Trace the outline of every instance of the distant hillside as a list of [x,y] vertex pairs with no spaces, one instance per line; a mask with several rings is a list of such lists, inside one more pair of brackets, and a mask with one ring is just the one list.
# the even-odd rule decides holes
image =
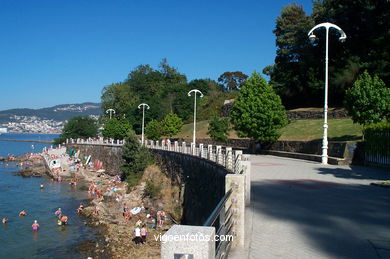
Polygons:
[[59,121],[64,121],[69,119],[75,116],[83,115],[100,115],[101,113],[100,103],[93,103],[87,102],[80,104],[64,104],[51,107],[47,108],[35,109],[29,109],[25,108],[21,109],[12,109],[0,111],[0,123],[7,123],[15,120],[15,116],[28,116],[30,117],[35,116],[41,119]]

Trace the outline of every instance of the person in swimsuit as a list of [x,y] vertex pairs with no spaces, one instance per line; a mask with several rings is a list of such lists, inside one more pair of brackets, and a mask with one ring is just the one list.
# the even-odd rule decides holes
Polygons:
[[33,222],[32,227],[33,231],[38,231],[39,227],[39,223],[38,225],[37,220],[34,220],[34,224]]
[[4,224],[8,222],[8,218],[4,217],[2,220],[3,225]]
[[78,213],[80,213],[84,208],[83,204],[81,202],[77,210]]
[[19,214],[19,216],[25,216],[28,214],[24,211],[26,210],[22,210]]
[[60,220],[61,220],[62,225],[66,225],[67,223],[68,217],[64,215],[63,215]]
[[61,217],[62,213],[61,208],[57,208],[59,209],[55,212],[55,216],[59,218]]

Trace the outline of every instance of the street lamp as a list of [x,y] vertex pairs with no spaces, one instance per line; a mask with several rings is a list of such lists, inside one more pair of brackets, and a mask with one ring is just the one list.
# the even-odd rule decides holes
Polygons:
[[107,115],[109,112],[110,116],[110,120],[112,118],[112,114],[115,114],[115,110],[110,108],[111,109],[107,109],[106,111]]
[[192,89],[192,90],[188,92],[188,96],[191,96],[191,93],[194,92],[194,119],[193,136],[193,141],[194,149],[195,151],[196,135],[196,99],[197,93],[199,93],[201,98],[203,97],[203,96],[202,92],[196,89]]
[[146,103],[142,103],[138,106],[138,110],[139,108],[140,110],[142,105],[143,114],[142,121],[142,132],[141,145],[145,144],[144,143],[144,122],[145,106],[146,106],[148,110],[150,108],[149,105],[145,104]]
[[324,120],[323,131],[322,154],[322,164],[328,164],[328,155],[327,153],[328,149],[328,145],[327,130],[328,126],[327,121],[328,99],[328,47],[329,29],[332,28],[336,29],[341,35],[339,38],[340,42],[344,42],[345,41],[347,37],[345,33],[341,28],[334,24],[325,22],[327,23],[322,23],[315,26],[310,30],[308,34],[310,41],[314,42],[316,38],[316,37],[313,32],[317,29],[323,27],[326,29],[326,46],[325,69],[325,87],[324,110]]

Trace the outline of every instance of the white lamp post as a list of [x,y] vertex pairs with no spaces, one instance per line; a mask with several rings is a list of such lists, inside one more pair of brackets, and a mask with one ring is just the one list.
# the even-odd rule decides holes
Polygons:
[[329,29],[332,28],[336,29],[341,35],[339,38],[340,41],[343,42],[345,41],[347,37],[345,33],[341,28],[334,24],[330,23],[322,23],[315,26],[310,30],[308,34],[309,38],[312,42],[316,39],[316,37],[313,32],[317,29],[323,27],[326,29],[326,46],[325,69],[325,87],[324,110],[324,120],[323,131],[322,154],[322,164],[328,164],[328,145],[327,130],[328,126],[327,121],[328,99],[328,47]]
[[112,114],[115,114],[115,110],[110,108],[111,109],[107,109],[106,112],[107,113],[111,114],[110,115],[110,120],[112,118]]
[[195,151],[196,137],[196,99],[197,93],[199,93],[201,98],[203,97],[203,96],[202,92],[196,89],[192,89],[192,90],[188,92],[188,96],[191,96],[191,93],[194,92],[194,119],[193,136],[193,145]]
[[141,145],[145,144],[144,143],[144,122],[145,106],[146,106],[148,110],[150,108],[149,105],[145,104],[146,103],[142,103],[137,107],[140,109],[142,105],[143,114],[142,121],[142,132]]

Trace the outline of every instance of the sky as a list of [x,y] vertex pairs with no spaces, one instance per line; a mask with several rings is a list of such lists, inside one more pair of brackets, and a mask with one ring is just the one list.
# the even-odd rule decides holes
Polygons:
[[249,75],[254,71],[261,72],[265,66],[273,64],[276,52],[274,30],[276,20],[283,6],[294,3],[302,6],[309,15],[312,9],[312,0],[239,0],[77,0],[0,0],[0,110],[16,108],[40,108],[69,103],[99,102],[103,87],[126,79],[129,72],[141,64],[148,64],[156,68],[163,58],[167,59],[169,64],[187,76],[188,80],[207,78],[215,80],[225,71],[241,71]]

